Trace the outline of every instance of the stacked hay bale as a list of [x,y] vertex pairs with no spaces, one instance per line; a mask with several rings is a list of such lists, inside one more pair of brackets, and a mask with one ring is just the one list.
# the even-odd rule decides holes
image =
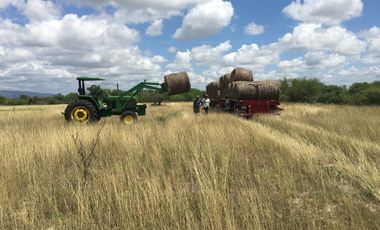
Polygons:
[[221,90],[220,97],[223,98],[227,96],[231,98],[235,98],[236,97],[234,88],[238,85],[244,84],[248,82],[252,82],[253,80],[253,76],[252,71],[247,69],[241,68],[236,68],[230,73],[228,73],[224,75],[220,78],[220,86]]
[[253,75],[252,71],[247,69],[241,68],[235,68],[231,73],[231,82],[240,81],[253,81]]
[[235,99],[249,100],[250,99],[257,99],[270,100],[268,99],[274,100],[278,100],[280,95],[280,91],[279,87],[275,85],[270,83],[265,83],[249,82],[245,84],[236,84],[233,89],[234,91],[233,95]]
[[220,86],[220,97],[224,97],[227,93],[228,94],[229,85],[231,82],[231,73],[228,73],[224,75],[219,78]]
[[219,78],[219,84],[215,82],[210,83],[206,88],[210,98],[214,99],[216,97],[215,90],[215,85],[219,85],[220,92],[219,98],[224,98],[226,95],[232,99],[239,100],[259,99],[268,100],[278,100],[280,95],[280,85],[279,81],[270,80],[258,81],[254,81],[252,71],[242,68],[235,68],[232,72],[224,75]]
[[210,83],[206,86],[206,92],[211,100],[217,100],[220,96],[220,84],[219,79],[218,81],[214,81]]
[[255,81],[255,83],[265,84],[269,84],[274,85],[280,87],[280,81],[276,80],[261,80],[259,81]]
[[178,72],[180,73],[175,73],[167,75],[164,76],[164,81],[167,87],[169,96],[170,95],[174,95],[184,93],[190,91],[190,83],[189,78],[186,72]]

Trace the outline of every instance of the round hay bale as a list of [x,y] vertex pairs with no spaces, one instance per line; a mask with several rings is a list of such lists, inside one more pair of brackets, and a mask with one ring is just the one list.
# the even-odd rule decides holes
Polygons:
[[280,95],[280,89],[278,86],[271,84],[266,84],[251,82],[247,82],[243,83],[241,82],[239,83],[234,85],[233,91],[236,98],[245,100],[254,99],[274,100],[278,100]]
[[167,75],[164,76],[164,81],[166,85],[168,90],[168,94],[171,95],[179,94],[188,92],[190,89],[191,88],[189,78],[186,72],[178,72],[180,73],[175,73]]
[[229,83],[225,89],[225,93],[224,97],[229,96],[227,97],[234,98],[234,90],[233,92],[234,83]]
[[279,80],[262,80],[258,81],[254,81],[254,83],[261,84],[270,84],[280,87],[281,84]]
[[214,99],[216,96],[216,90],[211,84],[211,83],[207,85],[206,88],[206,92],[208,95],[210,99]]
[[235,98],[238,99],[246,100],[253,99],[257,99],[257,87],[252,82],[248,82],[240,83],[235,82],[234,87],[233,89]]
[[217,80],[210,83],[210,84],[214,85],[212,86],[215,87],[218,91],[220,88],[220,82],[221,81]]
[[253,74],[251,70],[246,69],[238,67],[239,68],[235,68],[231,73],[231,81],[253,81]]
[[280,96],[280,89],[278,86],[271,84],[259,84],[255,83],[253,84],[257,84],[258,92],[258,99],[267,99],[278,100]]
[[226,74],[220,77],[220,87],[226,87],[229,83],[233,82],[231,80],[231,74],[229,73]]
[[235,81],[230,84],[228,95],[230,98],[237,99],[238,97],[238,95],[236,91],[236,87],[239,85],[241,85],[249,83],[250,82],[244,81]]
[[211,99],[212,93],[212,85],[211,84],[213,83],[210,83],[206,85],[206,92],[210,97]]
[[224,75],[220,77],[219,80],[220,87],[222,87],[224,84],[224,78],[223,80],[224,76]]
[[217,99],[219,96],[218,91],[220,88],[219,79],[218,81],[214,81],[210,83],[206,86],[206,92],[208,95],[210,99]]
[[224,96],[225,98],[226,92],[226,88],[224,87],[222,87],[219,92],[220,92],[219,97],[223,98]]

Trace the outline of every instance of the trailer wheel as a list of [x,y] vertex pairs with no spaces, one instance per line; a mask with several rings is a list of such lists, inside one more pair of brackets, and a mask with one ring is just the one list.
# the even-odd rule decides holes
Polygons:
[[96,122],[100,120],[100,117],[96,109],[90,102],[81,100],[79,101],[75,101],[68,104],[65,110],[64,114],[66,121],[70,122],[72,121],[78,123],[92,123]]
[[127,111],[125,111],[120,117],[120,121],[124,124],[130,125],[136,123],[137,121],[137,116],[135,112]]

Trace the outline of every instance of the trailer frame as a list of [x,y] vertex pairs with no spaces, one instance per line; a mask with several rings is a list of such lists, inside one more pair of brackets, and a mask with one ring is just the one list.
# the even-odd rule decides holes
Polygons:
[[280,106],[280,100],[264,99],[258,99],[238,100],[230,99],[228,104],[225,99],[220,99],[218,100],[211,100],[210,106],[215,110],[223,112],[228,112],[246,118],[250,118],[258,114],[266,114],[279,115],[279,112],[283,110]]

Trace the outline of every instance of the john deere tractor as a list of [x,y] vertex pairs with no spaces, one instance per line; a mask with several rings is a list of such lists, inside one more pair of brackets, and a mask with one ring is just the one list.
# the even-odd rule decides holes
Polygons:
[[[103,117],[115,115],[119,115],[121,122],[128,124],[132,124],[137,121],[137,117],[145,115],[146,109],[147,108],[146,104],[138,104],[137,101],[136,94],[143,89],[149,89],[154,90],[160,93],[164,93],[168,92],[170,95],[170,89],[168,86],[168,82],[164,83],[142,82],[136,85],[127,91],[121,96],[99,96],[88,94],[86,94],[85,85],[85,81],[102,81],[102,78],[86,77],[78,77],[78,96],[76,100],[68,104],[64,112],[64,116],[67,121],[72,122],[71,121],[79,123],[91,123],[98,122]],[[190,84],[186,73],[188,88],[179,90],[185,92],[190,89]]]

